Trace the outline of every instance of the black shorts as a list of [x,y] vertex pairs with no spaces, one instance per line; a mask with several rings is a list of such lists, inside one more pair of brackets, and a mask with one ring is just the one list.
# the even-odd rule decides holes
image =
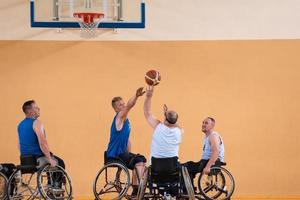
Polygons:
[[133,170],[136,164],[141,162],[146,163],[146,159],[143,155],[131,153],[125,152],[127,153],[124,153],[118,156],[119,159],[124,163],[126,167],[132,170]]
[[[186,166],[191,177],[192,178],[194,178],[195,177],[197,173],[202,173],[203,170],[206,166],[209,160],[206,160],[202,159],[198,162],[196,162],[190,161],[182,165]],[[215,163],[215,165],[219,165],[220,164],[220,160],[218,158]]]

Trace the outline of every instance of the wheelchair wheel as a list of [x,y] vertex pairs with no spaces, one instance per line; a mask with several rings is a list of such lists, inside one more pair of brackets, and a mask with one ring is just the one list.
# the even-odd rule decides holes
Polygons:
[[0,199],[5,199],[6,197],[7,187],[7,183],[8,181],[5,175],[1,172],[0,173]]
[[187,190],[188,196],[190,200],[194,200],[195,199],[195,195],[192,183],[187,169],[185,166],[182,166],[182,175],[186,189]]
[[33,173],[21,173],[21,169],[16,169],[12,174],[9,179],[7,185],[7,193],[6,193],[9,200],[20,200],[18,199],[26,200],[33,199],[37,197],[38,195],[38,191],[36,181],[37,178],[36,173],[32,172]]
[[212,167],[210,173],[207,175],[202,174],[199,176],[198,183],[198,187],[200,191],[200,192],[206,199],[211,200],[228,200],[232,195],[234,191],[235,185],[234,179],[230,172],[224,168],[222,167]]
[[44,199],[50,200],[54,199],[65,200],[71,200],[72,198],[72,192],[71,179],[63,168],[59,166],[51,167],[50,164],[47,164],[38,171],[37,179],[37,183],[39,192]]
[[137,198],[138,200],[142,200],[144,196],[146,189],[148,178],[148,169],[146,166],[145,169],[142,177],[141,177],[139,186],[138,191]]
[[101,168],[96,177],[93,184],[93,189],[94,195],[97,200],[106,199],[122,199],[123,196],[126,195],[128,189],[130,185],[130,177],[128,169],[123,165],[119,163],[115,162],[116,163],[110,163]]

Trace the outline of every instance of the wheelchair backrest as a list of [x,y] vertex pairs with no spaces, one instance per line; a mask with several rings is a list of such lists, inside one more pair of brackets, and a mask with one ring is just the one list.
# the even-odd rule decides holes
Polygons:
[[107,151],[104,151],[104,164],[107,163]]
[[214,163],[213,167],[218,167],[225,166],[228,164],[225,162],[223,162],[218,159],[217,161],[216,159],[215,165]]
[[25,174],[26,173],[33,173],[37,171],[37,158],[35,156],[29,155],[24,155],[20,157],[20,159],[21,165],[16,167],[21,170],[21,172]]
[[179,180],[179,172],[180,170],[178,161],[178,157],[164,158],[156,158],[152,157],[151,160],[151,177],[154,183],[171,183],[178,182]]
[[20,157],[20,161],[22,166],[37,166],[37,160],[35,156],[29,155],[24,155]]
[[151,169],[153,172],[160,173],[173,173],[177,171],[178,171],[178,157],[164,158],[158,158],[152,157],[151,160]]
[[126,166],[124,162],[119,158],[115,158],[107,157],[107,153],[105,150],[104,155],[104,165],[108,164],[109,163],[119,163],[124,165],[125,166]]

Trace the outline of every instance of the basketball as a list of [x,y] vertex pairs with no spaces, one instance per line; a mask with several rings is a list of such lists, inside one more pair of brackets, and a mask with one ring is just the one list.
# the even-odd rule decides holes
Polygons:
[[158,85],[160,83],[161,79],[160,73],[158,71],[154,70],[149,70],[145,75],[145,80],[148,85],[153,86]]

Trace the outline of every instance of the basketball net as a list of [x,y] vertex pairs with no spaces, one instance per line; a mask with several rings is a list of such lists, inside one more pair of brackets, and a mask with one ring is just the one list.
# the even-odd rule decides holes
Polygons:
[[90,38],[91,37],[95,37],[97,32],[97,28],[104,16],[104,14],[102,13],[74,13],[73,15],[77,20],[80,26],[81,32],[81,36],[84,37]]

